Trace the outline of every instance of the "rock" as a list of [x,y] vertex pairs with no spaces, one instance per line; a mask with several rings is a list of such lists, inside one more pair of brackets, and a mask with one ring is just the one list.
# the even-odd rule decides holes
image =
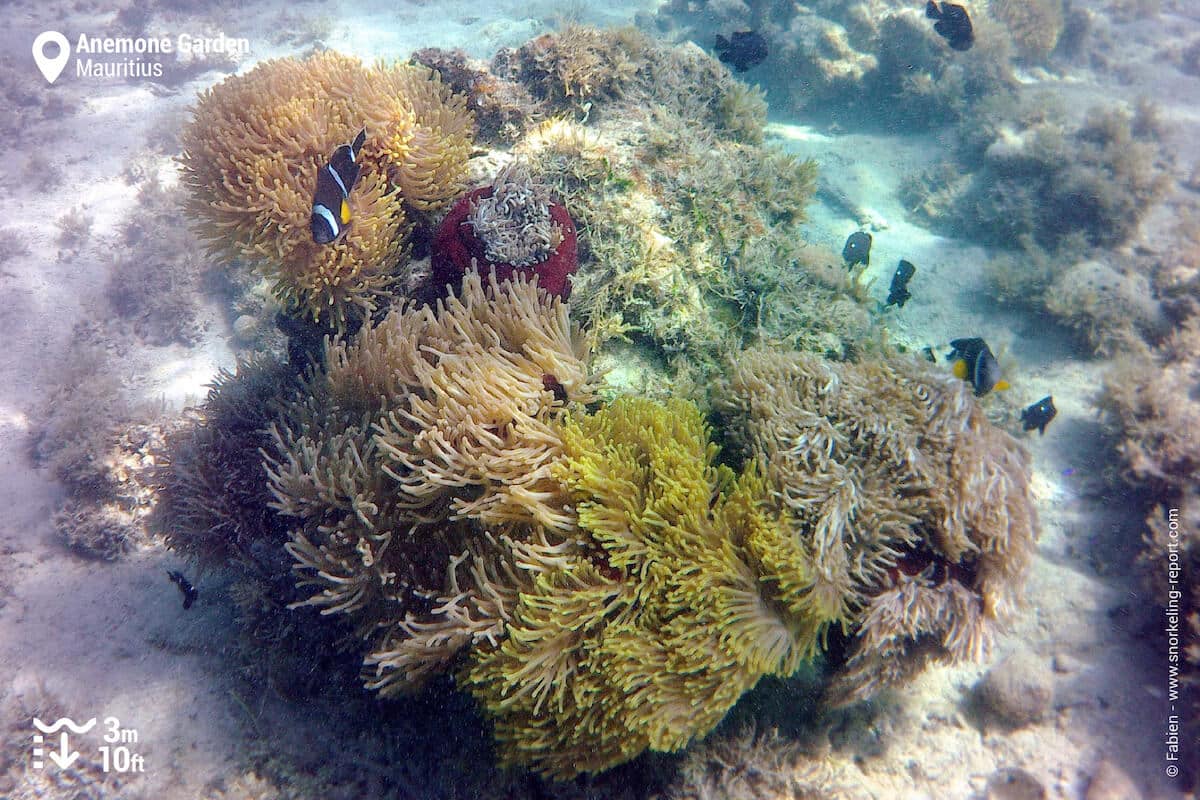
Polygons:
[[257,328],[257,323],[253,316],[245,315],[241,315],[234,320],[233,327],[233,332],[236,337],[244,341],[250,340],[254,335]]
[[1085,795],[1085,800],[1141,800],[1142,795],[1128,774],[1109,760],[1104,759],[1095,767]]
[[1045,661],[1027,650],[1020,650],[1011,654],[991,668],[975,688],[975,693],[979,709],[985,716],[990,717],[1009,727],[1018,728],[1044,720],[1050,710],[1053,697],[1053,674]]
[[997,771],[988,779],[985,796],[986,800],[1045,800],[1046,792],[1039,780],[1029,773],[1023,770],[1015,768],[1006,768]]
[[1076,673],[1082,670],[1083,664],[1077,659],[1069,654],[1060,652],[1054,655],[1052,661],[1052,667],[1054,672],[1060,674],[1071,674]]

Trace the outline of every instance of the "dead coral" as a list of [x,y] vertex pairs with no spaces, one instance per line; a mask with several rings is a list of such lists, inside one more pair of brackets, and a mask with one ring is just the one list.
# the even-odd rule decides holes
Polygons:
[[[1200,441],[1194,433],[1200,429],[1200,317],[1191,317],[1155,351],[1126,355],[1107,373],[1098,405],[1108,430],[1118,439],[1124,480],[1139,491],[1138,500],[1145,506],[1147,530],[1138,563],[1155,602],[1176,612],[1184,646],[1182,656],[1183,700],[1193,708],[1192,720],[1200,720],[1200,649],[1195,644],[1200,625]],[[1194,737],[1200,734],[1194,721],[1184,735]],[[1200,771],[1194,752],[1188,767]],[[1158,644],[1165,651],[1172,643],[1163,641]]]
[[66,470],[60,462],[60,476],[66,480],[67,496],[53,518],[57,534],[68,548],[84,557],[112,561],[148,539],[149,519],[156,502],[154,487],[157,459],[166,437],[175,423],[164,421],[151,423],[101,426],[93,441],[98,448],[96,452],[74,454],[74,469]]
[[[632,28],[598,29],[571,25],[559,32],[538,37],[515,51],[501,51],[492,62],[492,72],[502,79],[524,85],[537,101],[535,119],[561,117],[591,119],[615,111],[628,119],[641,119],[645,109],[654,108],[660,113],[681,117],[708,129],[724,129],[735,138],[754,141],[762,135],[753,128],[765,123],[765,106],[719,62],[693,45],[666,46]],[[631,117],[634,108],[641,113]]]
[[899,358],[838,364],[809,355],[758,350],[740,355],[718,393],[717,405],[731,426],[734,441],[765,464],[778,504],[790,512],[795,539],[813,552],[817,577],[810,591],[823,609],[849,620],[850,657],[836,675],[829,697],[835,704],[865,699],[887,685],[905,682],[928,662],[981,658],[995,624],[1008,619],[1018,604],[1018,593],[1034,549],[1038,526],[1029,490],[1027,456],[1013,438],[990,424],[964,384],[935,372],[916,359]]
[[1065,25],[1065,14],[1063,0],[990,0],[988,10],[991,15],[1004,25],[1012,39],[1018,53],[1025,59],[1032,62],[1043,62],[1055,48]]
[[[364,68],[357,60],[324,51],[303,61],[288,59],[265,62],[244,75],[229,78],[201,95],[192,123],[184,130],[181,163],[199,233],[223,256],[248,260],[274,281],[277,297],[295,312],[342,329],[384,304],[405,250],[408,221],[404,204],[423,212],[436,209],[462,189],[474,123],[462,97],[456,96],[425,68],[398,65]],[[360,158],[361,176],[349,199],[352,221],[348,234],[336,243],[321,246],[313,241],[309,223],[316,174],[339,145],[349,142],[364,125],[369,135]]]
[[[491,71],[487,63],[473,59],[461,50],[445,50],[437,48],[427,48],[416,51],[412,57],[413,61],[434,70],[453,91],[468,98],[468,106],[475,115],[479,140],[502,143],[516,141],[530,123],[540,118],[536,102],[525,85],[500,76],[511,72],[507,68]],[[512,51],[503,51],[511,55]]]
[[75,207],[61,216],[57,221],[58,234],[56,240],[60,250],[60,257],[67,255],[73,256],[78,255],[91,236],[94,217],[85,211],[83,207]]
[[730,86],[727,92],[719,101],[719,107],[721,127],[732,135],[734,139],[749,144],[761,144],[763,140],[763,131],[766,124],[768,108],[764,92],[757,86],[749,86],[735,81]]
[[1156,342],[1163,336],[1168,328],[1168,321],[1161,307],[1153,295],[1149,278],[1133,269],[1121,270],[1099,260],[1092,259],[1079,262],[1063,270],[1055,279],[1044,296],[1045,308],[1066,325],[1079,332],[1098,355],[1104,356],[1138,350],[1137,345],[1143,341]]
[[[328,614],[347,614],[371,648],[365,672],[368,685],[385,693],[411,690],[447,666],[459,650],[474,639],[495,639],[501,623],[496,606],[513,600],[488,594],[510,535],[524,539],[533,523],[561,533],[573,529],[562,489],[549,472],[561,455],[561,439],[551,424],[569,405],[592,400],[592,380],[587,371],[587,351],[564,306],[521,279],[485,288],[475,273],[465,276],[461,294],[429,306],[394,311],[379,324],[365,327],[355,340],[331,343],[324,370],[316,372],[276,433],[278,453],[268,469],[275,508],[291,520],[290,551],[310,604]],[[561,388],[565,401],[547,384],[546,375]],[[484,536],[483,528],[502,538]]]
[[555,108],[569,103],[579,107],[595,98],[612,98],[621,94],[637,76],[643,51],[650,47],[650,40],[634,29],[603,30],[575,25],[571,25],[558,32],[537,37],[518,49],[513,57],[514,65],[523,83],[533,91],[534,95]]
[[856,787],[847,770],[832,765],[826,760],[809,755],[798,744],[788,741],[776,730],[757,731],[751,726],[739,732],[711,738],[690,752],[667,796],[671,800],[859,800],[868,796]]
[[60,366],[58,374],[46,393],[45,403],[35,411],[30,451],[34,464],[50,472],[66,491],[54,518],[57,534],[66,546],[86,557],[113,560],[147,537],[145,523],[155,500],[153,473],[160,445],[173,423],[160,417],[161,409],[134,407],[116,370],[117,360],[90,340],[91,332],[81,324]]
[[134,545],[133,522],[129,514],[110,504],[98,506],[75,499],[68,499],[66,503],[55,512],[53,520],[55,528],[67,548],[86,558],[113,561],[118,559]]
[[154,180],[145,184],[139,192],[136,210],[122,226],[123,245],[111,270],[105,291],[105,297],[116,316],[128,322],[136,336],[148,345],[163,346],[176,343],[191,345],[199,341],[202,333],[199,304],[203,281],[213,268],[212,263],[197,252],[196,240],[192,232],[178,224],[177,217],[183,194],[180,189],[166,190]]
[[1135,118],[1126,112],[1092,108],[1083,124],[1071,130],[1052,118],[1039,118],[1023,109],[1015,121],[989,119],[971,123],[975,130],[963,133],[962,140],[973,143],[985,139],[978,148],[968,147],[958,159],[930,171],[907,184],[906,204],[943,231],[1008,248],[1026,239],[1053,254],[1082,234],[1088,245],[1108,248],[1121,244],[1134,234],[1140,221],[1165,188],[1165,177],[1155,164],[1157,146],[1152,140],[1135,137]]

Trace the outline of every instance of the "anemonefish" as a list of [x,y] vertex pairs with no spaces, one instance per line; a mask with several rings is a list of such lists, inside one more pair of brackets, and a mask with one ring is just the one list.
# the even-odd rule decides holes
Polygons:
[[986,343],[981,337],[955,339],[950,342],[951,352],[945,357],[953,363],[953,374],[958,378],[968,381],[972,386],[976,396],[983,396],[993,390],[1004,390],[1009,388],[1008,382],[1001,379],[999,363]]
[[367,130],[363,128],[352,143],[340,145],[333,153],[328,163],[319,170],[313,201],[311,217],[311,229],[314,241],[319,244],[329,244],[341,238],[348,229],[351,219],[348,198],[359,176],[360,168],[357,157],[366,140]]

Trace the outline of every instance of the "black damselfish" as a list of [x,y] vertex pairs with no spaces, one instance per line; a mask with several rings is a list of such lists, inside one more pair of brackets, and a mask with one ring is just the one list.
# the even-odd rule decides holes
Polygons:
[[183,604],[182,606],[184,610],[190,609],[198,595],[198,591],[186,578],[181,572],[172,570],[167,572],[168,576],[172,582],[176,584],[183,596]]
[[896,305],[902,308],[911,295],[908,289],[908,283],[915,273],[916,269],[911,262],[901,259],[892,279],[887,299],[886,306]]
[[360,168],[357,157],[366,140],[367,130],[363,128],[352,143],[339,146],[334,152],[328,163],[319,170],[314,196],[310,223],[314,242],[321,244],[328,244],[341,238],[349,227],[351,219],[348,198],[359,176]]
[[869,233],[858,231],[849,235],[842,252],[842,256],[848,268],[858,264],[863,264],[869,266],[870,251],[872,243],[872,237]]
[[934,0],[928,0],[925,11],[926,17],[937,21],[934,26],[935,32],[945,39],[951,48],[958,51],[966,51],[972,47],[974,39],[973,27],[969,16],[965,8],[961,5],[943,2],[940,7]]
[[1037,428],[1040,435],[1044,435],[1045,427],[1056,417],[1057,411],[1051,395],[1046,397],[1024,409],[1021,414],[1021,419],[1025,432]]
[[743,72],[765,60],[769,53],[768,46],[765,38],[755,31],[735,31],[728,40],[720,34],[716,35],[714,48],[720,61],[731,66],[738,72]]

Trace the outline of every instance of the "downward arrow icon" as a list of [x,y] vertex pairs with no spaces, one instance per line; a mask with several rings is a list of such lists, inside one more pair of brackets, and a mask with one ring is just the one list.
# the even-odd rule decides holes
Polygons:
[[60,769],[64,769],[70,766],[80,755],[78,751],[74,751],[68,752],[68,735],[65,731],[60,733],[60,752],[49,752],[48,756]]

